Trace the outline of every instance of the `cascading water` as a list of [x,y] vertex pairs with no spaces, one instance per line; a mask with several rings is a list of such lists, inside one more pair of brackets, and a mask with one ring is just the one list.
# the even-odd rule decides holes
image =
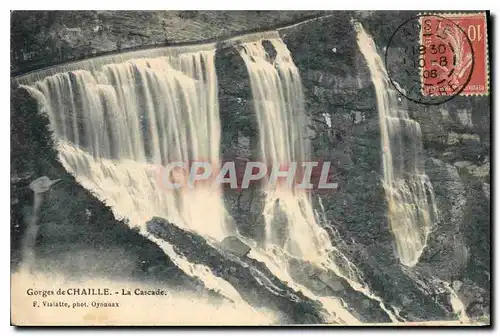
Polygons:
[[[167,51],[110,60],[98,59],[61,68],[40,77],[25,77],[19,82],[36,97],[48,114],[58,145],[59,157],[65,168],[85,187],[110,206],[118,218],[125,218],[142,233],[159,245],[172,260],[187,274],[200,278],[206,285],[236,302],[244,302],[238,292],[227,282],[216,276],[205,266],[193,264],[176,253],[172,245],[148,234],[144,223],[154,216],[163,217],[180,226],[218,242],[229,234],[221,191],[201,186],[193,189],[165,190],[163,168],[166,163],[201,160],[219,164],[220,131],[213,44],[202,50],[179,52],[172,48]],[[332,243],[321,223],[328,223],[321,212],[313,209],[309,194],[303,190],[277,187],[266,189],[266,200],[263,213],[266,224],[265,250],[253,249],[249,256],[264,262],[272,272],[291,287],[320,302],[330,314],[328,321],[355,324],[360,322],[342,300],[331,296],[319,295],[315,290],[319,277],[322,283],[336,277],[345,280],[351,288],[376,301],[393,321],[398,320],[370,290],[356,266]],[[260,41],[242,44],[241,54],[249,72],[259,126],[262,161],[272,165],[288,166],[291,162],[301,163],[308,159],[309,149],[305,128],[307,124],[300,76],[288,50],[276,32],[271,32],[269,40],[277,54],[273,62]]]
[[[220,132],[218,111],[217,84],[212,50],[167,57],[138,59],[122,63],[103,65],[101,70],[92,72],[83,70],[61,73],[47,77],[31,86],[42,93],[46,103],[54,132],[59,142],[60,158],[67,169],[77,177],[91,179],[106,196],[106,200],[133,223],[139,223],[153,215],[162,216],[178,224],[207,236],[220,240],[227,235],[224,218],[224,209],[221,197],[201,188],[183,189],[178,192],[166,190],[162,168],[168,162],[190,162],[203,159],[213,163],[219,163]],[[204,223],[208,215],[214,220],[212,226]]]
[[422,156],[422,136],[420,125],[409,117],[407,111],[398,105],[397,95],[390,85],[387,72],[373,40],[365,31],[361,24],[355,23],[358,45],[367,63],[375,89],[380,122],[383,168],[383,183],[388,205],[388,220],[395,240],[396,250],[402,264],[412,267],[416,265],[426,245],[427,237],[431,228],[437,217],[437,209],[435,203],[433,189],[428,177],[424,172]]
[[[318,211],[314,211],[309,194],[304,190],[277,185],[264,187],[266,195],[263,213],[265,221],[265,251],[252,251],[252,256],[266,263],[269,269],[291,286],[320,301],[331,315],[331,321],[355,324],[359,322],[336,298],[314,295],[314,278],[297,273],[321,274],[324,279],[343,278],[353,290],[361,292],[368,297],[379,302],[381,307],[394,322],[398,320],[371,291],[362,278],[361,273],[340,250],[333,246],[325,229],[320,225],[320,221],[325,219]],[[295,162],[299,165],[308,159],[309,151],[306,129],[308,122],[304,107],[304,96],[299,72],[286,46],[277,33],[262,38],[257,41],[241,44],[240,54],[248,70],[256,115],[259,129],[261,158],[266,165],[271,166],[288,167]],[[274,49],[275,53],[274,61],[263,46],[263,41],[268,41]],[[300,282],[293,279],[298,277],[302,278]]]
[[[272,63],[261,41],[244,44],[241,54],[249,72],[255,110],[257,117],[259,128],[261,157],[264,163],[270,166],[288,167],[293,161],[300,164],[306,160],[307,148],[306,127],[307,121],[304,109],[304,101],[299,73],[285,44],[279,38],[269,40],[276,51],[276,59]],[[332,248],[326,232],[317,224],[308,194],[305,190],[293,190],[287,187],[267,188],[264,215],[266,225],[266,245],[284,245],[287,252],[294,256],[311,261],[320,263],[328,258],[327,251]]]
[[163,217],[178,225],[214,240],[222,240],[228,233],[221,191],[210,187],[183,188],[176,190],[167,190],[164,183],[163,167],[166,163],[202,160],[215,164],[219,163],[220,132],[216,73],[214,63],[215,45],[208,45],[184,52],[175,48],[165,48],[125,61],[121,59],[99,59],[77,64],[85,70],[68,69],[32,82],[24,77],[24,86],[38,100],[49,116],[54,134],[58,144],[59,159],[67,170],[85,187],[110,206],[117,217],[127,219],[132,226],[138,226],[143,234],[158,244],[183,271],[202,280],[207,287],[218,291],[234,301],[242,302],[240,295],[229,283],[217,277],[205,266],[193,264],[175,253],[173,246],[148,234],[145,223],[154,216]]

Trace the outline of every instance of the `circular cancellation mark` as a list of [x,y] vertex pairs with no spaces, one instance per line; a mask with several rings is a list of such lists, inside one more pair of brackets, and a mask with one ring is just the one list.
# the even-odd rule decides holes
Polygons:
[[389,79],[392,84],[403,96],[414,102],[427,105],[436,105],[444,103],[462,92],[471,78],[474,66],[474,57],[473,46],[466,33],[457,24],[442,16],[428,14],[415,16],[402,23],[390,37],[385,54],[385,63]]

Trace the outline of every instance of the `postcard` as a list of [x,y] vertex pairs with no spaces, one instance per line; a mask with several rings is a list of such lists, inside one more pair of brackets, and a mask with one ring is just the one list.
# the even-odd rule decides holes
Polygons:
[[489,326],[491,307],[491,174],[490,15],[483,11],[12,11],[11,16],[11,324],[17,326],[376,326]]

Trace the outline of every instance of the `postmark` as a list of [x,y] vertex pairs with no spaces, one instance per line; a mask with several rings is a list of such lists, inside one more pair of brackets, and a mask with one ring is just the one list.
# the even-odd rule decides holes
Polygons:
[[[476,46],[461,25],[462,21],[436,14],[421,14],[404,21],[395,31],[390,38],[385,53],[385,63],[389,79],[393,86],[406,98],[417,103],[428,105],[439,105],[461,94],[469,94],[473,86],[469,85],[476,68]],[[476,21],[472,21],[467,27],[471,26]],[[484,58],[485,52],[479,54]],[[483,73],[486,67],[482,66]],[[471,36],[477,38],[471,32]]]

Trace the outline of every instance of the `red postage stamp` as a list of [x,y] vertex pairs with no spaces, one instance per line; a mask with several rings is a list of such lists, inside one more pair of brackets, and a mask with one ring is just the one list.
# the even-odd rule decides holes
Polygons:
[[487,24],[486,15],[482,13],[448,13],[436,15],[421,15],[420,20],[420,51],[422,94],[427,96],[444,95],[489,95],[489,87]]

